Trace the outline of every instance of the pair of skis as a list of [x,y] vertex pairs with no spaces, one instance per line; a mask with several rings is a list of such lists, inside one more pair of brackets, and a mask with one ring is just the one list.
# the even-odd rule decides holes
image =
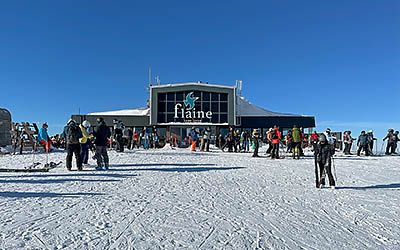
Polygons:
[[42,164],[38,162],[34,163],[30,166],[24,168],[18,169],[4,169],[0,168],[0,172],[47,172],[59,166],[62,162],[61,161],[59,162],[50,162],[43,165],[45,166],[41,167],[36,167]]

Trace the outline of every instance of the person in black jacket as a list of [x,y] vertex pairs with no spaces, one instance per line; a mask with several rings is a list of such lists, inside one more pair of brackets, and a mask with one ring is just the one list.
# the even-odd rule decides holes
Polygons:
[[[325,176],[328,175],[329,184],[332,189],[335,189],[335,185],[336,185],[334,177],[332,173],[332,147],[324,133],[319,138],[318,143],[316,149],[314,153],[315,155],[315,160],[316,174],[319,172],[317,179],[316,188],[320,188],[325,185]],[[316,169],[319,168],[319,171]]]
[[66,144],[67,155],[66,158],[66,166],[67,170],[71,171],[72,165],[72,160],[73,154],[75,154],[76,162],[77,167],[78,171],[82,171],[82,163],[80,155],[81,149],[81,147],[79,139],[83,137],[81,130],[74,120],[70,119],[67,124],[64,128],[64,130],[61,136],[63,138],[65,138]]
[[362,131],[359,137],[358,136],[357,146],[358,144],[357,156],[360,156],[361,150],[364,150],[365,154],[365,156],[369,156],[370,151],[369,149],[369,145],[368,136],[365,131]]
[[400,140],[399,133],[399,131],[395,131],[394,134],[394,145],[392,149],[392,154],[397,154],[396,149],[397,151],[397,144]]
[[389,128],[388,133],[384,139],[383,137],[383,140],[384,142],[387,138],[388,140],[385,154],[388,155],[389,155],[395,152],[395,144],[396,138],[394,134],[394,129],[390,129]]
[[97,119],[98,125],[96,129],[95,129],[93,134],[95,138],[96,152],[95,157],[97,161],[97,165],[96,169],[101,171],[102,167],[102,163],[104,162],[104,167],[106,170],[109,169],[109,158],[107,152],[107,147],[110,136],[111,138],[111,134],[110,130],[105,123],[103,118],[99,118]]

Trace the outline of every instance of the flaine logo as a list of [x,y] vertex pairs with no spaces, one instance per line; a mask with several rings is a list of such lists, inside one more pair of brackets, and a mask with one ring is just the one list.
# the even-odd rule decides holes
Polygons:
[[174,108],[175,114],[174,118],[177,119],[181,118],[185,120],[186,122],[189,118],[190,120],[188,121],[194,121],[194,119],[201,121],[201,119],[208,118],[206,119],[211,119],[212,117],[212,112],[210,111],[204,112],[206,111],[201,110],[197,111],[195,107],[195,103],[199,98],[200,97],[195,97],[193,92],[189,92],[191,93],[187,94],[185,99],[183,105],[181,103],[177,103]]

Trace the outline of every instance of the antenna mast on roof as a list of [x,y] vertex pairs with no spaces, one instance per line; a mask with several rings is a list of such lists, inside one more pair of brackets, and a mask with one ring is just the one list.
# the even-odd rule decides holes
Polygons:
[[237,95],[240,96],[242,96],[243,82],[242,80],[236,80]]
[[157,76],[155,78],[157,85],[158,85],[162,84],[160,82],[160,78],[161,77]]
[[151,66],[149,66],[149,82],[148,83],[150,88],[152,85],[152,79]]

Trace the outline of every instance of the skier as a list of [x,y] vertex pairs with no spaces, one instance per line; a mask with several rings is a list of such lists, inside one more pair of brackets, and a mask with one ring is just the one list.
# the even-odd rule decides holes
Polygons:
[[48,125],[45,121],[45,123],[43,123],[42,128],[39,129],[38,138],[39,143],[44,147],[46,153],[48,153],[50,152],[51,144],[51,140],[49,136],[47,131],[48,127]]
[[387,138],[388,140],[385,154],[388,155],[389,155],[394,152],[395,138],[396,138],[394,134],[394,130],[389,128],[388,133],[384,139],[383,137],[383,141],[385,141]]
[[369,153],[370,155],[374,155],[373,154],[374,141],[378,140],[375,137],[374,139],[373,130],[369,130],[367,133],[368,139],[368,148],[370,152]]
[[345,146],[343,151],[345,155],[351,155],[350,149],[351,151],[353,141],[355,140],[351,135],[351,131],[345,131],[343,137],[344,146]]
[[312,147],[312,151],[315,151],[317,146],[319,136],[317,132],[315,131],[311,134],[310,139],[310,144],[311,144],[313,148]]
[[109,158],[107,152],[107,147],[110,136],[111,138],[111,134],[110,130],[105,123],[103,118],[99,117],[97,120],[98,125],[94,131],[93,135],[95,136],[95,140],[94,142],[96,146],[96,155],[95,157],[97,161],[97,165],[96,170],[101,170],[102,168],[102,164],[104,161],[104,166],[107,171],[109,168]]
[[89,151],[91,140],[93,137],[93,135],[88,133],[91,125],[87,120],[85,120],[79,125],[80,131],[81,129],[82,136],[79,140],[81,145],[81,150],[80,154],[81,160],[83,165],[88,165]]
[[229,131],[225,138],[225,142],[222,147],[221,149],[223,152],[225,148],[228,147],[228,152],[233,152],[234,134],[233,128],[231,127],[230,126]]
[[332,145],[328,137],[327,138],[327,133],[323,133],[319,138],[319,141],[317,145],[316,149],[314,153],[315,157],[315,162],[316,184],[316,188],[320,188],[325,185],[325,174],[328,174],[329,184],[332,189],[335,189],[335,180],[332,173]]
[[199,138],[198,133],[195,128],[196,127],[192,127],[191,131],[190,132],[190,137],[192,142],[191,145],[191,151],[195,152],[196,150],[196,145]]
[[208,127],[206,129],[202,131],[202,136],[201,151],[202,151],[206,150],[205,151],[209,152],[210,141],[211,133],[211,129],[212,128]]
[[279,130],[279,127],[275,126],[274,127],[272,133],[271,131],[271,136],[272,142],[271,140],[272,145],[272,149],[271,158],[274,159],[279,159],[279,145],[281,138],[281,134]]
[[330,127],[329,129],[328,127],[324,133],[323,133],[326,138],[327,141],[329,146],[330,146],[331,153],[332,157],[335,153],[335,148],[336,138],[332,135]]
[[290,153],[288,152],[292,153],[293,142],[292,131],[290,128],[288,131],[285,140],[286,138],[286,144],[287,148],[286,153]]
[[133,133],[133,142],[132,149],[137,148],[141,147],[140,146],[139,133],[135,130]]
[[61,136],[66,139],[66,148],[67,152],[66,161],[66,167],[68,171],[71,171],[72,165],[72,159],[73,155],[75,155],[76,161],[76,163],[78,171],[82,171],[81,150],[80,142],[80,138],[83,136],[81,131],[79,127],[74,120],[70,119],[69,120],[64,128],[64,130]]
[[240,138],[242,146],[241,146],[244,152],[249,152],[249,135],[248,131],[243,131],[241,134],[241,138]]
[[292,143],[293,159],[295,159],[297,154],[297,159],[300,159],[300,155],[301,139],[301,131],[298,129],[296,125],[295,124],[292,130]]
[[114,127],[114,138],[116,142],[116,151],[118,152],[122,152],[124,151],[123,136],[123,132],[124,126],[122,122],[115,119],[114,121],[113,119]]
[[397,148],[397,144],[400,140],[399,135],[399,131],[395,131],[394,136],[395,137],[394,140],[394,145],[392,149],[392,154],[397,154],[396,150]]
[[259,131],[256,129],[254,129],[252,135],[253,143],[254,147],[254,151],[252,157],[259,157],[258,153],[259,147]]
[[268,148],[266,152],[267,155],[271,154],[273,146],[272,143],[272,136],[273,128],[269,128],[268,132],[267,133],[267,138]]
[[158,149],[159,142],[159,138],[158,133],[156,128],[153,128],[153,130],[151,134],[151,140],[152,148],[156,149],[157,147]]
[[368,142],[368,135],[364,132],[366,131],[362,131],[359,137],[358,136],[357,146],[358,144],[357,156],[360,156],[361,150],[364,150],[365,154],[365,156],[369,156],[370,151],[369,153]]
[[128,145],[127,146],[127,149],[133,149],[132,142],[133,136],[133,132],[131,128],[125,127],[123,130],[123,138],[124,144]]

